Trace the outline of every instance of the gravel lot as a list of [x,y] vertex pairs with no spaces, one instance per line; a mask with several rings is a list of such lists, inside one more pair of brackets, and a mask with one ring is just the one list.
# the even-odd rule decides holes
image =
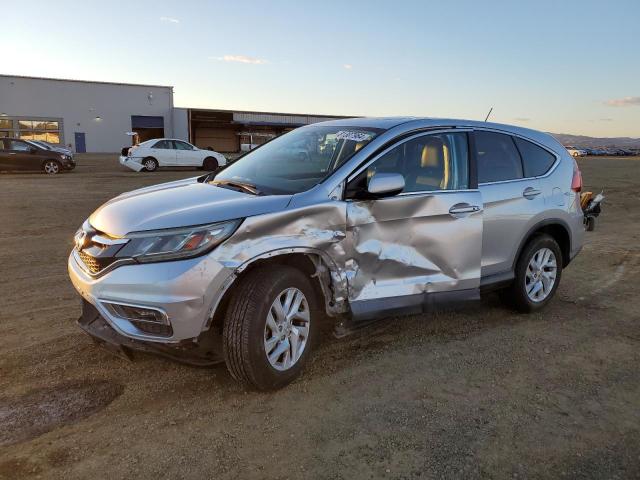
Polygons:
[[121,192],[156,183],[197,175],[192,170],[139,174],[120,168],[114,155],[80,155],[77,171],[53,177],[36,174],[0,174],[0,478],[189,478],[277,478],[640,478],[640,167],[640,158],[588,158],[579,160],[586,184],[607,194],[602,218],[581,254],[564,273],[557,297],[545,312],[524,317],[503,308],[493,295],[463,311],[391,319],[339,341],[325,334],[304,376],[286,389],[270,394],[247,392],[233,382],[224,367],[192,368],[142,354],[131,364],[100,350],[74,325],[80,302],[66,276],[66,260],[75,230],[98,205]]

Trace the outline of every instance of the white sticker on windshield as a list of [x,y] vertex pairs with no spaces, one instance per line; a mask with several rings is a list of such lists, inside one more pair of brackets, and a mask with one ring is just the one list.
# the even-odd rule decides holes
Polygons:
[[347,140],[359,142],[368,141],[373,137],[372,133],[359,131],[351,131],[346,130],[342,131],[338,131],[336,134],[336,140]]

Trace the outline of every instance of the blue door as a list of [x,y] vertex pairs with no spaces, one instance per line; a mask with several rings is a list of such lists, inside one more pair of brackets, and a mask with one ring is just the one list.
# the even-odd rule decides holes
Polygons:
[[75,132],[75,145],[76,153],[86,153],[85,133],[83,132]]

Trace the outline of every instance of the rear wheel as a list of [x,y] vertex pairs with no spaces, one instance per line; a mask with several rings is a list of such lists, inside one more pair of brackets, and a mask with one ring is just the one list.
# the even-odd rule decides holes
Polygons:
[[314,330],[319,316],[316,307],[315,293],[307,276],[297,269],[286,266],[277,266],[264,270],[256,270],[247,274],[231,298],[223,330],[223,348],[226,364],[232,376],[245,385],[262,390],[278,389],[291,382],[301,373],[310,354]]
[[502,295],[504,300],[519,311],[527,313],[539,310],[545,307],[555,294],[561,278],[563,261],[561,251],[558,244],[551,236],[544,234],[535,236],[524,248],[516,264],[515,279],[513,283]]
[[203,170],[211,171],[215,171],[218,167],[219,165],[217,160],[213,157],[208,157],[204,159],[203,166],[202,165]]
[[43,169],[44,173],[51,175],[59,174],[61,170],[61,166],[59,162],[55,160],[47,160],[43,165]]
[[149,172],[152,172],[158,169],[158,164],[157,160],[151,157],[148,157],[143,160],[143,165],[145,170]]

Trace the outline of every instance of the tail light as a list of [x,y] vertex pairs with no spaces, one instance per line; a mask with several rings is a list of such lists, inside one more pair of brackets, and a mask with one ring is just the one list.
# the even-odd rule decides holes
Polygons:
[[582,175],[577,163],[575,159],[574,160],[574,165],[572,181],[571,185],[571,189],[575,192],[581,192],[583,184],[582,179]]

